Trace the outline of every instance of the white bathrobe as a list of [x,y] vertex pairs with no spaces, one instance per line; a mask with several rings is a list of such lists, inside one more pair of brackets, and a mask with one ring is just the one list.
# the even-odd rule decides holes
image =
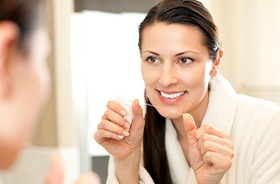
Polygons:
[[[218,74],[210,83],[210,91],[208,107],[204,118],[202,124],[208,123],[228,134],[229,134],[234,146],[234,153],[233,164],[230,170],[226,173],[221,182],[223,184],[280,184],[280,107],[271,102],[243,95],[237,94],[227,80]],[[171,121],[167,118],[166,135],[166,144],[167,154],[172,180],[174,184],[197,184],[193,170],[189,166],[186,160],[182,149],[177,139],[176,132]],[[109,162],[107,184],[118,184],[115,174],[114,163],[111,155]],[[141,163],[139,173],[139,183],[150,184],[154,183],[152,179]]]

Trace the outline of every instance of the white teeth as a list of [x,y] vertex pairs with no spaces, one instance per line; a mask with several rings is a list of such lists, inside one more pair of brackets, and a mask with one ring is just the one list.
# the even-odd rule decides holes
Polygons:
[[166,98],[171,99],[178,98],[178,97],[183,95],[184,93],[185,95],[185,92],[181,92],[172,94],[168,94],[161,92],[160,93],[161,95]]

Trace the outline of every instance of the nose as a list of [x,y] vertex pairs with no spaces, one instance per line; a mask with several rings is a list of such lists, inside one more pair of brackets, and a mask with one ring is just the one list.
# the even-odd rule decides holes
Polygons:
[[177,77],[176,76],[176,71],[175,66],[172,65],[172,63],[169,63],[165,62],[162,67],[161,70],[159,79],[159,83],[164,87],[168,87],[177,83],[178,81]]

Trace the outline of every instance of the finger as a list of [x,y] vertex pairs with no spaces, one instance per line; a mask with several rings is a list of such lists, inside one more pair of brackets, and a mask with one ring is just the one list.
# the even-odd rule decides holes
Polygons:
[[202,134],[199,138],[198,143],[198,147],[201,147],[203,143],[207,141],[214,142],[222,146],[227,147],[231,149],[233,149],[233,145],[231,141],[230,140],[225,138],[221,138],[211,134],[205,133],[206,134]]
[[129,134],[127,130],[120,126],[112,122],[107,120],[103,120],[98,126],[98,130],[104,129],[103,130],[107,131],[123,136],[129,136]]
[[88,173],[83,174],[76,180],[74,184],[101,184],[100,178],[96,173],[92,172],[88,172]]
[[185,129],[189,145],[193,145],[197,143],[197,139],[196,136],[197,132],[197,128],[194,121],[193,117],[189,114],[185,113],[184,115],[183,113],[184,130]]
[[51,162],[51,168],[46,178],[45,183],[48,184],[62,184],[64,180],[64,168],[62,159],[60,155],[56,153],[52,155]]
[[116,124],[121,126],[127,130],[129,130],[130,126],[130,125],[126,120],[124,117],[119,114],[115,112],[110,109],[107,109],[104,114],[102,118],[104,120],[108,120]]
[[200,148],[200,151],[203,156],[206,152],[213,152],[223,156],[231,159],[232,157],[233,159],[233,150],[227,147],[221,146],[221,145],[214,142],[209,141],[205,141]]
[[108,101],[106,106],[107,106],[108,109],[110,109],[116,113],[124,117],[125,116],[127,115],[127,111],[126,110],[119,102],[115,101]]
[[203,158],[204,162],[213,164],[213,167],[218,170],[221,170],[221,172],[225,171],[229,169],[230,169],[230,168],[232,164],[232,159],[224,157],[221,155],[214,152],[211,152],[210,151],[206,152],[203,156]]
[[206,133],[211,134],[217,136],[221,138],[229,138],[229,136],[213,126],[209,124],[204,124],[206,125],[201,126],[197,133],[197,138],[200,138],[200,136]]
[[121,137],[117,134],[112,132],[101,129],[101,130],[96,131],[94,135],[94,138],[98,144],[102,145],[106,139],[122,140],[121,139],[123,138]]

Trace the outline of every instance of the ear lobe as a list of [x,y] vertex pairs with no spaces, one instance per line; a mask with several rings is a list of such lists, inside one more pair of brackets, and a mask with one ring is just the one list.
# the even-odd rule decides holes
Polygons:
[[0,97],[6,96],[6,95],[9,90],[9,80],[10,82],[9,75],[10,73],[9,68],[12,54],[15,48],[15,44],[16,44],[18,40],[19,34],[18,26],[14,23],[9,21],[4,21],[0,22]]
[[223,48],[219,48],[216,59],[212,61],[213,63],[212,68],[210,72],[210,74],[211,78],[215,77],[218,73],[218,68],[219,70],[220,63],[222,59],[224,51]]

